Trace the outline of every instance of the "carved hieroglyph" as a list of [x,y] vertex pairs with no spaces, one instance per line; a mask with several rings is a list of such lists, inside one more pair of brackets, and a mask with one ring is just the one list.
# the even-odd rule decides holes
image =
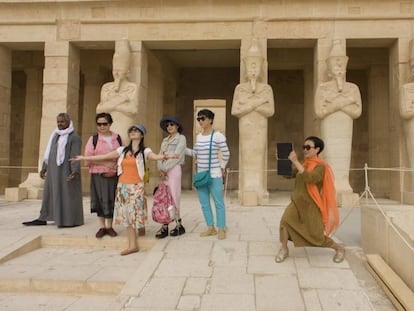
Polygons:
[[268,124],[267,119],[274,114],[274,99],[272,89],[270,85],[260,82],[262,65],[264,60],[257,44],[254,40],[252,46],[250,47],[244,60],[248,82],[241,83],[235,88],[231,114],[239,118],[239,168],[240,172],[239,183],[239,191],[242,205],[255,205],[260,202],[267,194],[267,186],[265,183],[265,176],[267,152],[267,138]]
[[114,81],[106,83],[102,86],[100,102],[96,109],[97,113],[104,112],[111,113],[113,120],[111,130],[120,134],[124,141],[124,142],[128,143],[128,136],[127,132],[129,127],[137,123],[138,105],[138,88],[137,84],[133,83],[128,80],[128,76],[131,54],[128,40],[116,41],[115,51],[113,58],[113,73]]
[[362,105],[360,92],[358,86],[352,83],[346,81],[346,68],[348,60],[344,49],[341,45],[339,40],[334,40],[332,49],[327,61],[329,81],[319,85],[316,91],[314,104],[316,116],[321,120],[321,136],[325,142],[326,148],[324,152],[324,157],[332,167],[335,177],[335,186],[338,194],[353,193],[352,189],[349,182],[349,174],[351,155],[353,127],[353,120],[361,116],[362,109]]
[[[410,82],[403,85],[400,90],[400,97],[399,102],[400,114],[403,120],[403,124],[405,133],[406,145],[408,156],[408,161],[410,168],[414,169],[414,82]],[[413,43],[411,43],[410,52],[410,58],[409,65],[412,78],[414,78],[414,54]]]

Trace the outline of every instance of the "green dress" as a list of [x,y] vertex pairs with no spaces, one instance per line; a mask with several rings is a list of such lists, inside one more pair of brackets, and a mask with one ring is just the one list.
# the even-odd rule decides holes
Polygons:
[[309,194],[306,187],[306,183],[315,183],[320,191],[321,188],[325,170],[325,166],[318,164],[311,172],[305,171],[302,173],[297,173],[296,177],[294,190],[291,196],[291,202],[285,210],[280,222],[280,228],[286,228],[289,234],[289,239],[294,243],[295,247],[313,246],[320,247],[331,247],[334,242],[331,238],[325,236],[323,223],[320,210]]

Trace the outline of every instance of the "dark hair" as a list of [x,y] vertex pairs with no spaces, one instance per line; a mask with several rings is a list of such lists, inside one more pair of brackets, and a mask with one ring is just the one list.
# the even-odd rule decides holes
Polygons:
[[107,120],[110,125],[111,123],[112,125],[113,121],[112,117],[110,113],[103,112],[101,113],[96,114],[95,121],[97,122],[99,118],[106,118],[106,120]]
[[203,109],[201,110],[197,113],[197,115],[198,117],[203,116],[207,117],[208,119],[212,120],[211,125],[213,122],[215,114],[210,110],[208,109]]
[[[134,153],[134,157],[138,157],[137,156],[140,152],[144,153],[145,146],[144,143],[144,137],[142,137],[139,144],[138,150]],[[123,153],[125,154],[129,151],[131,151],[132,154],[132,141],[130,141],[130,143],[123,149]],[[145,157],[143,153],[144,159]]]
[[324,143],[322,139],[318,137],[314,136],[310,136],[306,138],[305,141],[308,140],[312,141],[314,143],[315,147],[319,147],[318,155],[323,151],[324,147]]
[[62,117],[63,119],[67,121],[71,121],[70,115],[67,113],[64,112],[60,113],[56,116],[58,117]]

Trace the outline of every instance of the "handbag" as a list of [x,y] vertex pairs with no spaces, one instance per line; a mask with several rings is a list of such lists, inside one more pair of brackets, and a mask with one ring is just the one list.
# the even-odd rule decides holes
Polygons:
[[212,142],[214,131],[213,129],[210,140],[209,159],[209,166],[207,171],[197,172],[193,177],[193,184],[195,188],[198,188],[208,186],[211,182],[211,176],[210,172],[211,162]]
[[175,213],[175,206],[170,190],[168,186],[165,182],[161,182],[158,186],[154,191],[153,199],[152,216],[153,221],[163,224],[168,224],[174,220],[169,210],[173,209]]
[[143,159],[144,165],[144,171],[143,182],[145,183],[149,183],[150,176],[149,175],[149,167],[146,165],[145,156],[144,152],[142,152]]

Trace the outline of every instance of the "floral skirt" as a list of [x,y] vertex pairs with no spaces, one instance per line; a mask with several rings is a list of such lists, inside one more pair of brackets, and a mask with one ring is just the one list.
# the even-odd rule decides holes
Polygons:
[[145,227],[145,223],[147,219],[147,212],[145,206],[145,201],[144,183],[132,184],[126,184],[118,183],[116,193],[114,208],[114,216],[113,221],[115,225],[123,224],[125,227],[132,226],[136,230],[140,229]]

